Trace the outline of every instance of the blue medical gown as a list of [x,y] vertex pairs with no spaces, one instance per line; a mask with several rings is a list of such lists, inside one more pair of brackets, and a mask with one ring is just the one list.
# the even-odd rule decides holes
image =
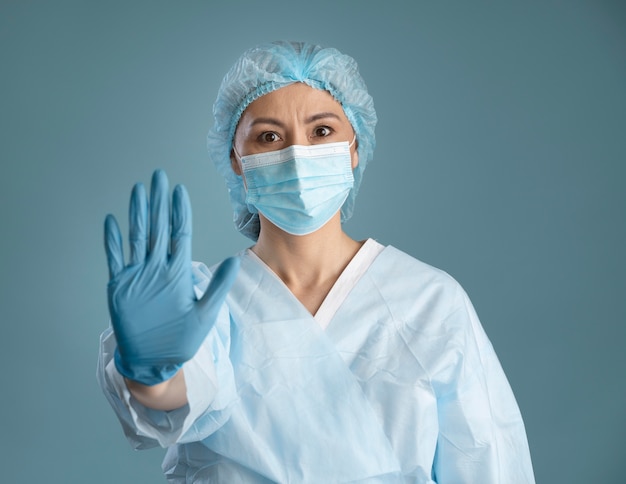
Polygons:
[[[350,276],[352,262],[340,279],[344,294],[336,300],[324,329],[271,271],[250,250],[241,253],[241,270],[217,321],[195,357],[184,365],[189,405],[166,413],[141,406],[129,393],[112,360],[116,342],[110,329],[103,333],[98,376],[107,397],[118,416],[128,438],[135,448],[169,447],[162,469],[170,482],[319,483],[359,482],[368,483],[534,483],[533,473],[523,422],[507,379],[464,291],[450,276],[391,247],[380,247],[375,258]],[[197,263],[194,268],[197,295],[205,291],[211,272]],[[366,247],[379,246],[370,239]]]

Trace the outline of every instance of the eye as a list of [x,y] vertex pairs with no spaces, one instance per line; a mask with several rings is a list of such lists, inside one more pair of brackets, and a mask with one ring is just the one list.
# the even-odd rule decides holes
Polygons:
[[330,127],[326,126],[320,126],[315,128],[313,133],[314,137],[326,137],[331,135],[332,134],[332,130]]
[[277,141],[280,140],[280,136],[276,133],[271,131],[267,132],[262,132],[258,138],[261,142],[268,143],[272,143]]

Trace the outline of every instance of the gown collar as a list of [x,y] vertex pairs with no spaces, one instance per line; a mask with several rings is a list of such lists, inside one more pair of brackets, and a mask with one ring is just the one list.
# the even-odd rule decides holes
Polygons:
[[[337,280],[328,293],[316,313],[313,317],[322,329],[326,329],[337,311],[345,300],[352,289],[360,279],[367,271],[378,255],[383,251],[385,247],[373,239],[369,238],[364,243],[340,275]],[[244,254],[261,266],[282,284],[289,293],[293,294],[283,282],[265,262],[261,259],[251,249],[247,249]]]

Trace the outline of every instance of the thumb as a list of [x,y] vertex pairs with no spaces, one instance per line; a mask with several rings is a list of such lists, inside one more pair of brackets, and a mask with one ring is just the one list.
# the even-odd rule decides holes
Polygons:
[[234,282],[240,267],[240,259],[237,257],[230,257],[221,263],[215,271],[208,287],[205,293],[197,303],[199,309],[211,311],[217,313]]

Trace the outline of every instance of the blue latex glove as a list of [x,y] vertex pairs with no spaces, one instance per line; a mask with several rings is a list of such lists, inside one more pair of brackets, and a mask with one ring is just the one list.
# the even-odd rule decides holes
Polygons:
[[215,322],[219,310],[236,276],[239,266],[239,259],[231,258],[224,261],[214,274],[207,290],[200,300],[196,299],[193,288],[191,256],[191,237],[192,221],[190,200],[182,184],[175,187],[172,198],[171,221],[170,214],[168,181],[164,172],[157,170],[153,175],[151,188],[150,219],[148,223],[148,203],[144,186],[136,183],[132,191],[129,214],[130,259],[128,265],[124,264],[123,247],[121,233],[114,216],[108,215],[105,221],[105,247],[109,266],[108,302],[111,319],[117,342],[115,361],[118,371],[127,378],[152,386],[171,378],[185,362],[193,357]]

